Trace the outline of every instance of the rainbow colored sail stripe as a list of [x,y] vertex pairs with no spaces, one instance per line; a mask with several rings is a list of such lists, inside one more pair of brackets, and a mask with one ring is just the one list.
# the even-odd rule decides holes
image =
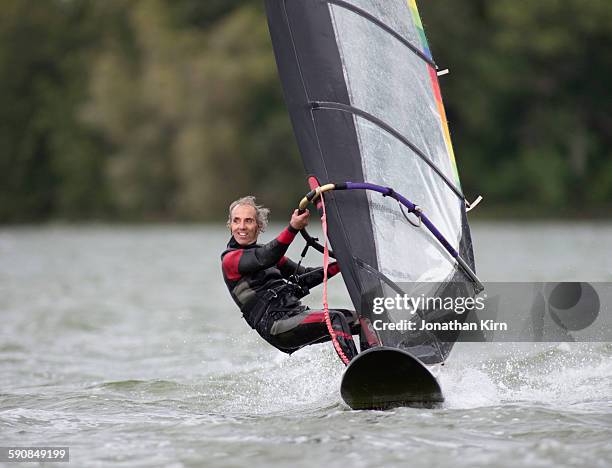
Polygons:
[[[441,121],[443,134],[451,161],[454,176],[456,181],[457,187],[461,188],[459,176],[454,152],[444,106],[440,89],[437,71],[431,65],[427,64],[432,84],[432,87]],[[413,21],[419,34],[420,39],[423,51],[429,58],[433,58],[427,41],[416,2],[416,0],[407,0],[412,15]]]

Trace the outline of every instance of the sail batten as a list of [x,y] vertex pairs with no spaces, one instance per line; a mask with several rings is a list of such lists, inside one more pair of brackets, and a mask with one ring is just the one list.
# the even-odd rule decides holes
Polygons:
[[327,3],[339,6],[359,15],[372,22],[402,43],[410,50],[435,69],[438,68],[431,56],[425,53],[398,32],[365,10],[349,2],[342,0],[327,0]]
[[417,147],[398,131],[382,120],[365,111],[352,106],[340,103],[324,102],[316,102],[311,102],[311,107],[315,110],[323,109],[332,110],[336,110],[350,113],[364,118],[392,135],[403,143],[409,148],[431,168],[457,196],[460,200],[466,200],[460,189],[453,184],[438,166],[429,159],[422,150]]

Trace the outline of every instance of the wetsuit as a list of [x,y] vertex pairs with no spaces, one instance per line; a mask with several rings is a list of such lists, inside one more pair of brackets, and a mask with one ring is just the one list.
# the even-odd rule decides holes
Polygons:
[[[284,255],[298,231],[288,226],[274,239],[265,245],[255,244],[241,246],[232,236],[225,251],[221,254],[223,277],[232,297],[240,309],[247,323],[253,328],[267,341],[280,350],[289,354],[306,345],[330,340],[323,311],[310,309],[300,303],[299,299],[305,295],[307,291],[288,282],[289,277],[296,274],[301,276],[300,285],[310,288],[323,282],[323,268],[307,268],[299,266]],[[352,334],[359,334],[359,324],[355,312],[347,310],[329,310],[331,323],[343,352],[350,361],[357,353]],[[336,262],[328,266],[328,278],[340,272]]]

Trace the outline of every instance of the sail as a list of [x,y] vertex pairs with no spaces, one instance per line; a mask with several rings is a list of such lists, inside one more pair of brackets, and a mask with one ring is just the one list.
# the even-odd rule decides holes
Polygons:
[[[414,0],[265,0],[271,36],[286,101],[306,171],[322,184],[330,182],[367,182],[392,188],[418,206],[468,266],[475,268],[465,206],[440,91],[437,72]],[[474,294],[474,288],[453,257],[429,231],[420,227],[417,216],[403,214],[395,199],[367,191],[334,191],[325,195],[328,216],[329,238],[341,267],[343,278],[358,314],[373,323],[372,297],[393,297],[400,292],[425,295]],[[379,344],[404,348],[430,363],[443,361],[452,348],[452,339],[441,343],[429,334],[375,330]],[[386,320],[398,322],[410,315],[408,311],[386,311]],[[466,287],[451,290],[446,285],[458,283]],[[362,336],[362,350],[369,346]]]

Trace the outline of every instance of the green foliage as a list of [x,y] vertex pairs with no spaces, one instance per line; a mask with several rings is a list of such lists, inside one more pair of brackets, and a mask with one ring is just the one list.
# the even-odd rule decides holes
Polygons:
[[609,27],[612,16],[612,4],[603,0],[518,0],[455,2],[422,2],[422,14],[426,20],[433,50],[454,72],[442,82],[465,190],[469,193],[482,193],[494,204],[534,204],[551,213],[569,210],[589,210],[587,202],[611,205],[609,179],[600,174],[612,146],[612,120],[609,113],[610,97],[607,75],[612,68],[612,59],[606,51],[612,44],[612,34]]
[[[261,0],[5,0],[0,17],[0,222],[69,218],[214,220],[223,217],[228,202],[250,192],[274,210],[279,221],[306,190],[304,174],[283,100]],[[451,76],[440,78],[463,185],[468,196],[481,192],[487,199],[485,206],[529,206],[551,214],[612,206],[612,123],[608,77],[612,68],[612,2],[601,0],[464,0],[440,0],[419,3],[428,38],[438,65],[451,67]]]
[[88,2],[75,2],[23,0],[7,0],[0,11],[0,153],[0,184],[2,188],[2,199],[0,203],[0,221],[40,219],[59,213],[68,215],[87,216],[105,210],[105,201],[98,195],[103,192],[103,181],[97,174],[104,163],[102,151],[91,130],[79,124],[76,107],[83,98],[86,85],[86,51],[95,41],[87,15]]
[[[250,191],[272,206],[286,208],[288,197],[295,195],[295,185],[288,181],[287,172],[298,172],[299,161],[283,102],[266,24],[259,9],[248,5],[233,9],[206,29],[172,27],[169,23],[171,3],[153,0],[130,3],[127,13],[128,27],[136,47],[121,47],[113,36],[96,57],[91,80],[91,98],[84,107],[84,114],[88,122],[102,130],[113,149],[109,156],[107,177],[112,189],[112,202],[119,212],[131,217],[178,217],[184,219],[207,219],[225,213],[227,202]],[[133,49],[141,51],[137,56],[129,52]]]

